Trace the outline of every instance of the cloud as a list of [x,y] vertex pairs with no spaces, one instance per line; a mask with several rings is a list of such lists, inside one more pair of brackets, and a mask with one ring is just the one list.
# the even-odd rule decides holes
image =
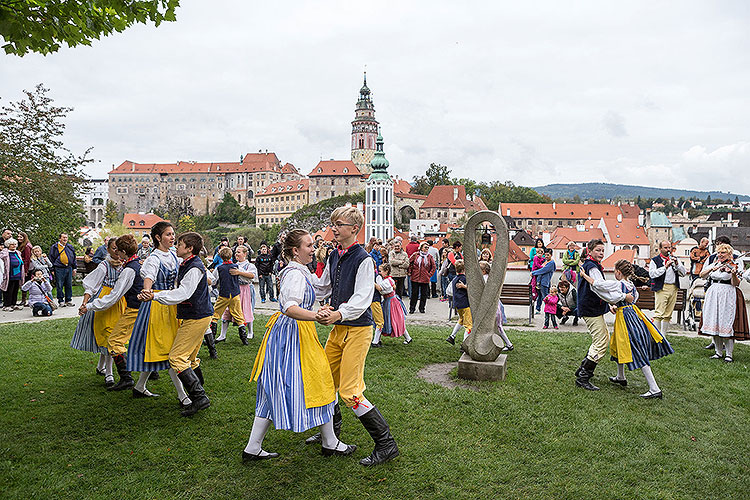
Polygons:
[[625,127],[625,121],[622,115],[614,111],[610,110],[605,113],[602,119],[602,126],[611,136],[619,138],[628,136],[628,133]]

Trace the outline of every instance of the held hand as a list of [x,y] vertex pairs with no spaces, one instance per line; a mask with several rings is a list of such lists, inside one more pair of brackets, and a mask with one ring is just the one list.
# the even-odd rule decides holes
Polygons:
[[627,293],[625,297],[627,303],[633,303],[634,301],[634,297],[631,293]]
[[234,268],[229,270],[229,274],[235,276],[240,274],[240,271],[237,269]]
[[327,318],[331,315],[331,310],[326,308],[320,308],[322,309],[318,310],[315,316],[315,320],[318,321],[322,319]]
[[330,325],[342,319],[341,313],[338,311],[332,311],[328,316],[317,321],[324,325]]
[[80,317],[86,314],[87,310],[85,304],[80,306],[78,312]]
[[152,300],[154,295],[153,290],[148,290],[144,289],[139,293],[138,298],[140,301],[144,302]]
[[76,277],[76,271],[74,268],[72,271],[72,277]]
[[612,314],[616,314],[617,308],[616,306],[612,305],[609,306],[610,311]]

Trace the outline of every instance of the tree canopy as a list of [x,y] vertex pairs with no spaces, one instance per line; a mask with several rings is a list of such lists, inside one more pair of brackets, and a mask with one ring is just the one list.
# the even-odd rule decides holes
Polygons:
[[13,102],[0,110],[0,224],[13,230],[27,231],[32,238],[42,243],[56,241],[60,232],[76,234],[83,221],[83,203],[78,197],[86,182],[81,169],[92,161],[88,156],[90,148],[78,157],[65,147],[62,139],[65,128],[63,121],[72,108],[54,106],[46,88],[40,84],[32,91],[24,91],[26,98],[18,102]]
[[0,35],[6,42],[2,47],[6,53],[22,56],[30,52],[45,54],[56,52],[64,43],[70,47],[81,45],[91,45],[92,40],[117,32],[121,32],[136,23],[145,24],[150,21],[159,26],[163,21],[176,21],[175,9],[180,5],[178,0],[0,0]]

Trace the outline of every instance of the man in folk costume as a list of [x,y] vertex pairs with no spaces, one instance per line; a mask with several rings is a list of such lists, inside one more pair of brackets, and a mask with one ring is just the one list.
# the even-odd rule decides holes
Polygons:
[[177,288],[170,290],[141,292],[145,300],[154,300],[164,305],[177,305],[177,318],[181,321],[169,354],[169,365],[177,374],[188,394],[191,404],[181,412],[181,416],[190,416],[210,406],[210,402],[203,388],[203,376],[200,366],[200,360],[197,356],[204,334],[209,326],[214,312],[209,296],[206,270],[198,254],[203,247],[203,238],[196,232],[187,232],[178,237],[177,256],[183,260],[179,268],[177,278]]
[[686,269],[678,260],[671,255],[672,245],[668,239],[659,243],[660,253],[652,259],[649,268],[649,275],[651,279],[651,289],[654,293],[655,299],[654,316],[653,320],[660,332],[666,333],[672,317],[679,288],[679,277],[687,274]]
[[[373,335],[373,320],[370,308],[374,292],[375,273],[373,260],[356,240],[358,232],[364,223],[364,217],[356,207],[338,207],[331,215],[331,228],[339,249],[331,252],[320,280],[315,286],[318,299],[330,296],[330,306],[320,309],[318,321],[328,325],[333,324],[325,349],[336,389],[346,405],[352,409],[374,441],[376,446],[370,456],[359,461],[362,466],[374,466],[393,459],[399,454],[398,447],[390,432],[389,425],[378,409],[363,396],[366,386],[363,378],[366,358]],[[342,418],[338,403],[335,404],[333,418],[333,423],[336,436],[340,434]],[[320,435],[316,434],[305,442],[311,443],[320,442]]]
[[[597,294],[587,280],[581,279],[578,284],[578,290],[577,315],[582,317],[592,338],[592,342],[584,359],[575,373],[576,379],[576,385],[585,389],[594,391],[600,389],[590,382],[599,361],[607,354],[610,344],[610,334],[604,318],[609,309],[608,303]],[[581,265],[582,270],[595,281],[604,280],[604,272],[601,262],[604,257],[605,248],[602,239],[592,239],[587,244],[588,255],[586,259]],[[629,303],[633,301],[632,295],[625,295]]]

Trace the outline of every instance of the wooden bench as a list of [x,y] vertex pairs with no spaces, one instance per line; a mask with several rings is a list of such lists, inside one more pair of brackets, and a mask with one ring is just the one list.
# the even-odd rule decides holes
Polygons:
[[[528,306],[529,310],[528,315],[529,326],[533,323],[534,313],[534,303],[532,299],[531,288],[531,284],[503,284],[500,295],[500,299],[505,306],[511,305]],[[452,298],[449,298],[449,311],[448,320],[450,321],[455,310],[453,306]]]
[[[640,310],[653,310],[655,306],[655,296],[653,291],[649,289],[638,289],[639,297],[635,304]],[[678,312],[678,323],[683,325],[683,329],[685,329],[685,325],[683,319],[683,313],[687,304],[687,291],[684,289],[678,289],[674,310]]]

